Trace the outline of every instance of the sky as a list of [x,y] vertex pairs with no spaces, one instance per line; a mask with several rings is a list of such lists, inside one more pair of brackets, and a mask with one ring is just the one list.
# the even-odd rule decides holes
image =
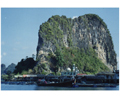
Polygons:
[[1,63],[5,64],[7,66],[11,64],[11,63],[15,63],[16,64],[22,60],[20,59],[24,59],[27,57],[25,56],[32,57],[32,53],[36,55],[36,50],[38,42],[38,32],[40,25],[48,20],[51,16],[56,15],[64,15],[68,18],[71,18],[80,16],[86,14],[96,14],[100,16],[107,25],[108,28],[112,37],[113,42],[114,46],[114,49],[117,55],[117,61],[119,58],[119,8],[1,8]]

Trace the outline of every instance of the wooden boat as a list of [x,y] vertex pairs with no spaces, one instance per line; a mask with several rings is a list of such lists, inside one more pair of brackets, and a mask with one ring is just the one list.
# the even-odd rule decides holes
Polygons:
[[50,86],[63,87],[72,87],[72,83],[75,81],[73,80],[64,82],[52,83],[43,83],[45,82],[42,83],[38,81],[37,84],[39,86]]

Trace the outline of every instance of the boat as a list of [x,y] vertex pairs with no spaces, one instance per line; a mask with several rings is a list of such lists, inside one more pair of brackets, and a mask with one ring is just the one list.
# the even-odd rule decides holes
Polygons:
[[49,86],[62,87],[72,87],[73,85],[74,80],[63,82],[59,82],[55,83],[55,82],[48,83],[44,80],[41,80],[37,82],[37,85],[40,86]]

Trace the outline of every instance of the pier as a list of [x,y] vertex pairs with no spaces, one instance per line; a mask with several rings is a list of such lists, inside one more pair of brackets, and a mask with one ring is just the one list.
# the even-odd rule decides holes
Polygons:
[[58,83],[58,82],[62,83],[60,82],[65,82],[73,80],[75,80],[75,83],[82,85],[85,84],[102,84],[106,83],[113,84],[119,84],[119,71],[114,71],[116,72],[111,73],[113,72],[105,72],[99,73],[95,75],[78,74],[74,75],[63,75],[59,76],[51,75],[44,75],[38,74],[34,75],[36,74],[32,75],[15,75],[13,79],[9,81],[4,81],[3,83],[3,81],[0,83],[13,84],[35,84],[39,79],[43,79],[49,83],[50,82]]

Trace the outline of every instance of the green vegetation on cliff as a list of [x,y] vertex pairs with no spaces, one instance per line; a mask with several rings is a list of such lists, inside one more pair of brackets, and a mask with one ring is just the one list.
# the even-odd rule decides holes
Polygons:
[[[66,69],[68,67],[72,68],[72,65],[75,64],[78,68],[80,71],[80,73],[85,73],[89,74],[87,73],[95,74],[99,72],[105,71],[109,71],[109,70],[99,59],[98,57],[97,59],[97,54],[95,52],[92,48],[87,49],[89,50],[84,51],[84,49],[74,48],[69,48],[63,47],[63,50],[62,48],[60,52],[60,49],[57,49],[56,52],[56,58],[55,56],[56,61],[57,69],[57,71],[59,67],[63,67],[63,65]],[[54,57],[52,56],[51,56],[52,58]]]
[[106,30],[107,28],[107,26],[103,20],[104,19],[101,19],[98,15],[94,14],[86,14],[86,16],[88,19],[89,20],[95,20],[95,19],[99,20],[101,24],[105,27]]
[[47,41],[51,41],[54,45],[58,44],[58,40],[60,42],[59,45],[59,46],[63,46],[62,42],[63,44],[63,33],[66,32],[69,34],[68,38],[69,46],[72,46],[71,35],[72,29],[71,25],[72,27],[71,22],[71,18],[67,19],[66,16],[61,16],[61,17],[57,15],[54,16],[50,17],[52,18],[49,18],[47,22],[43,23],[40,27],[39,35],[40,33],[44,39],[45,38],[44,40]]

